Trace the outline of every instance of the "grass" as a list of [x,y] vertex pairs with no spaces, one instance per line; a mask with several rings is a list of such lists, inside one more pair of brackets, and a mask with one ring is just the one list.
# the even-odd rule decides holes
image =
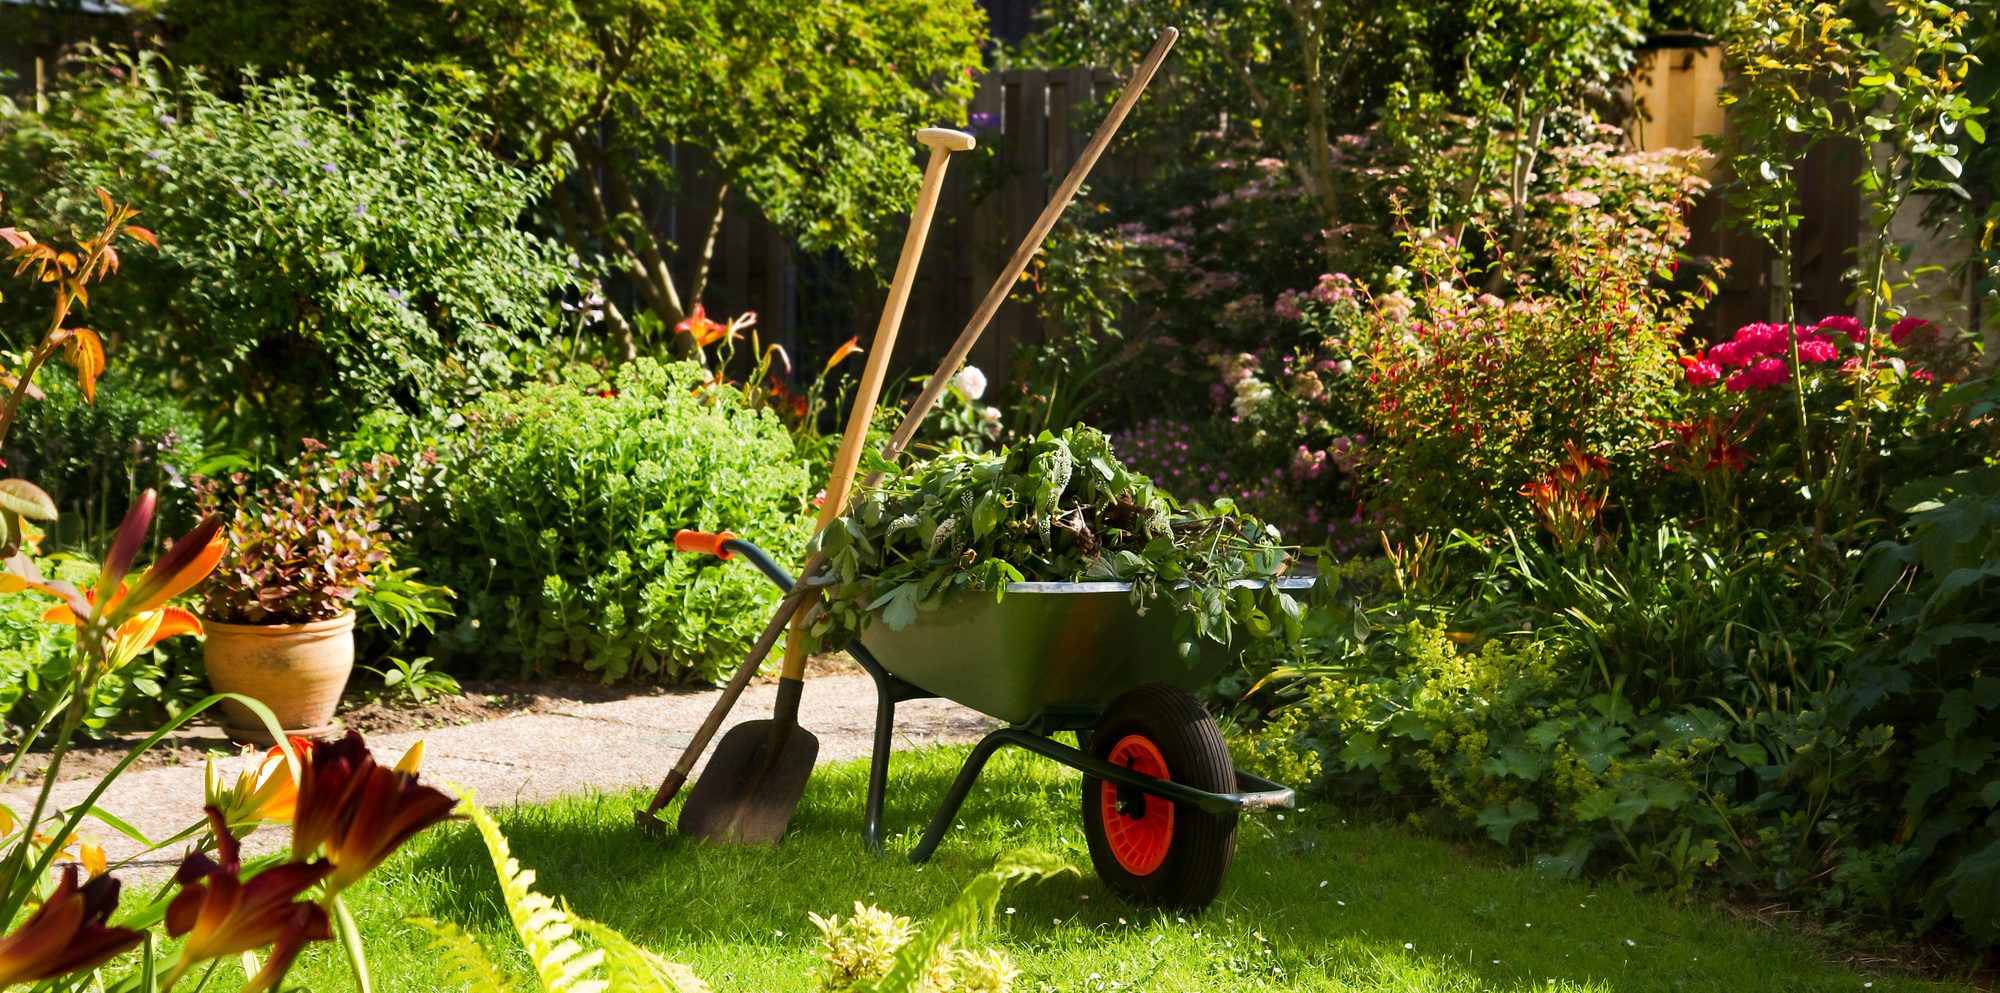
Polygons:
[[[1007,949],[1024,972],[1017,991],[1196,990],[1509,991],[1619,993],[1703,991],[1899,991],[1971,989],[1895,976],[1859,974],[1835,962],[1813,941],[1611,884],[1592,885],[1548,879],[1391,827],[1347,823],[1331,807],[1245,819],[1230,885],[1208,913],[1188,919],[1125,905],[1106,892],[1090,872],[1081,834],[1074,774],[1045,761],[1007,752],[995,759],[936,860],[924,866],[866,855],[857,837],[865,766],[850,762],[818,770],[784,845],[770,849],[730,849],[681,838],[658,843],[639,836],[630,819],[643,794],[589,795],[501,813],[518,858],[539,872],[539,888],[693,969],[719,991],[815,991],[818,935],[805,914],[845,912],[859,899],[923,920],[1005,850],[1026,846],[1065,855],[1082,872],[1017,888],[1004,895],[997,926],[982,937]],[[461,923],[524,966],[506,924],[490,866],[475,834],[461,824],[422,837],[350,894],[368,940],[377,989],[405,993],[450,989],[404,914],[425,914]],[[906,850],[965,752],[949,748],[901,755],[891,778],[890,826],[909,832],[890,844]],[[322,944],[309,952],[291,978],[321,991],[352,988],[336,949]]]

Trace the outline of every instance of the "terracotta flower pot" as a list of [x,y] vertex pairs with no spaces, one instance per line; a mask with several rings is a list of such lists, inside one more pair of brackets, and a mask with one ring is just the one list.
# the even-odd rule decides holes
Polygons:
[[[207,621],[204,657],[208,680],[215,692],[237,693],[260,701],[272,710],[287,736],[321,737],[336,729],[333,717],[353,667],[355,615],[350,611],[335,618],[298,624],[248,625]],[[232,739],[267,745],[273,742],[265,726],[248,708],[233,700],[224,700],[224,729]]]

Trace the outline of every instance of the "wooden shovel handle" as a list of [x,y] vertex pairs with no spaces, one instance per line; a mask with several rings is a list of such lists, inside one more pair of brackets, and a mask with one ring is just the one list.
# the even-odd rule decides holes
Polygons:
[[[967,133],[941,128],[924,128],[917,139],[932,150],[877,329],[869,345],[870,351],[841,443],[820,505],[815,531],[821,530],[844,512],[877,404],[944,180],[949,157],[955,151],[973,148],[976,139]],[[805,659],[805,610],[795,613],[780,678],[797,679],[802,676]]]

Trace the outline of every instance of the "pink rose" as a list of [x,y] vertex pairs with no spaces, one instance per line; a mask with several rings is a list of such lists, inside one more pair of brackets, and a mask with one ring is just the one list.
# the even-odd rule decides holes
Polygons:
[[1833,361],[1837,356],[1837,349],[1832,340],[1819,334],[1800,339],[1797,346],[1799,357],[1802,362],[1820,363]]
[[1712,384],[1719,380],[1722,374],[1721,368],[1714,362],[1704,358],[1684,360],[1686,381],[1690,386],[1700,387]]

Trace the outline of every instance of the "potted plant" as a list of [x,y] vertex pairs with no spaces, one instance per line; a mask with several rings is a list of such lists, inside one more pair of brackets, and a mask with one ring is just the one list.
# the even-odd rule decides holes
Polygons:
[[[224,514],[227,550],[202,597],[207,634],[203,652],[207,676],[215,692],[238,693],[261,701],[272,710],[288,736],[323,737],[337,727],[333,717],[354,665],[355,605],[382,576],[391,574],[389,536],[382,523],[386,477],[397,461],[383,455],[354,466],[338,466],[322,444],[309,438],[290,475],[252,489],[241,472],[230,477],[228,491],[212,479],[198,483],[203,511]],[[267,743],[268,734],[242,705],[224,701],[224,729],[233,739]]]

